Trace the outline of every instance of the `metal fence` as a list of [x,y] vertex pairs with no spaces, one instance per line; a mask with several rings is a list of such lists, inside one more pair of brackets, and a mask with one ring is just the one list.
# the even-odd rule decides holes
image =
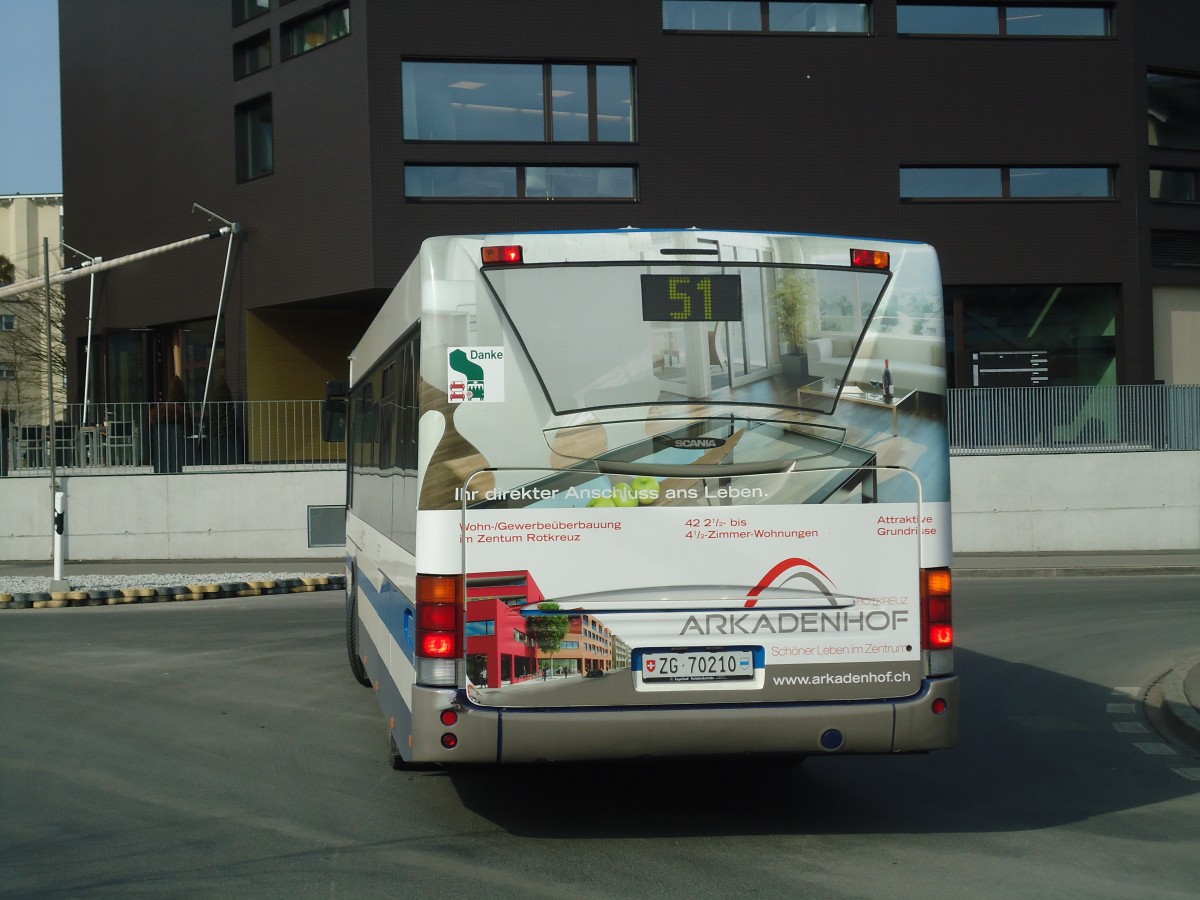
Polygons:
[[9,421],[0,440],[3,473],[12,476],[46,475],[52,464],[65,475],[339,469],[345,465],[345,444],[324,442],[321,437],[321,401],[235,401],[200,403],[122,403],[90,406],[86,420],[82,404],[68,404],[52,429],[43,422]]
[[[60,422],[51,429],[43,423],[11,421],[0,439],[0,472],[12,476],[47,475],[51,462],[66,475],[338,469],[345,465],[345,444],[321,440],[321,401],[245,401],[200,403],[125,403],[91,407],[87,422],[81,404],[66,405]],[[1129,385],[1125,386],[954,389],[947,393],[951,455],[978,455],[1165,450],[1200,450],[1200,386]]]
[[1121,385],[1113,386],[1076,387],[972,388],[948,391],[949,437],[952,455],[981,455],[1094,452],[1121,452],[1155,450],[1200,450],[1200,386],[1148,385]]

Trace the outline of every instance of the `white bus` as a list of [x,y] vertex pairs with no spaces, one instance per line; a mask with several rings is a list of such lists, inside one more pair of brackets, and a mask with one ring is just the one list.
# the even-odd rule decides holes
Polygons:
[[945,420],[945,356],[940,279],[935,251],[918,243],[795,234],[627,229],[429,238],[353,353],[348,397],[347,644],[352,672],[378,694],[394,766],[747,754],[787,755],[923,752],[956,743],[958,683],[952,653],[949,467]]

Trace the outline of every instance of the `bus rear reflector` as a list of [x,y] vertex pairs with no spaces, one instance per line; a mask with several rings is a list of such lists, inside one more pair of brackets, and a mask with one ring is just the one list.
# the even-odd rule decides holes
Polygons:
[[952,580],[949,568],[922,569],[921,576],[921,597],[922,649],[939,650],[948,649],[953,646],[952,603]]
[[519,245],[497,245],[495,246],[483,246],[481,250],[481,256],[483,264],[488,265],[504,264],[514,265],[523,263],[523,248]]
[[890,253],[886,251],[855,249],[851,249],[851,265],[855,268],[865,268],[886,270],[890,268]]

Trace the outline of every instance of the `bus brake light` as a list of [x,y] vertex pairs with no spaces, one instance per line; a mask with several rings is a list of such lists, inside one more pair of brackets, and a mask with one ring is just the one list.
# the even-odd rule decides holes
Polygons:
[[416,655],[423,658],[455,660],[463,656],[463,622],[464,616],[462,579],[458,576],[442,576],[418,575],[416,579],[416,601],[415,608],[416,630]]
[[890,253],[886,251],[855,249],[851,249],[851,265],[855,268],[864,268],[886,270],[890,268]]
[[481,250],[482,263],[486,265],[514,265],[523,263],[523,248],[519,245],[497,245],[495,246],[483,246]]
[[953,648],[952,601],[952,584],[951,571],[947,568],[922,569],[921,576],[921,599],[922,649],[937,650]]

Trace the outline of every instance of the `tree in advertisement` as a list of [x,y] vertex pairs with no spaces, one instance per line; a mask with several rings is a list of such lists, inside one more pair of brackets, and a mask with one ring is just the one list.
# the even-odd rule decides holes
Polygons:
[[[540,655],[551,655],[559,650],[569,627],[569,621],[567,616],[555,616],[539,615],[530,617],[527,626],[527,632],[538,648]],[[559,604],[547,601],[538,604],[537,609],[543,611],[555,611],[560,609]]]

